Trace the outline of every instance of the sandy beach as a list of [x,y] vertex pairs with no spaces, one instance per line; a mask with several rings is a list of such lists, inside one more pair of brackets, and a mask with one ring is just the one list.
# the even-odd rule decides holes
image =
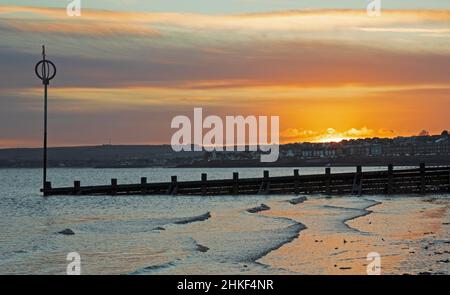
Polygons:
[[449,228],[449,211],[450,201],[445,198],[429,198],[410,196],[389,198],[385,197],[321,198],[311,198],[293,208],[291,204],[284,202],[271,203],[271,210],[262,212],[265,216],[283,216],[305,224],[307,228],[300,233],[299,238],[264,257],[258,261],[262,263],[297,273],[312,274],[354,274],[363,275],[367,273],[367,253],[376,252],[380,254],[382,274],[448,274],[450,253]]

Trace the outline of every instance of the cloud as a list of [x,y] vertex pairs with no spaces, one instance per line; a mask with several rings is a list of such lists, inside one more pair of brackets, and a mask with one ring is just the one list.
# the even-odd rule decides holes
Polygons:
[[84,21],[80,22],[76,21],[66,21],[62,22],[51,20],[38,21],[32,20],[4,20],[2,24],[4,27],[17,32],[36,33],[59,34],[70,35],[71,37],[82,36],[102,37],[115,36],[145,36],[150,37],[159,36],[159,33],[155,30],[143,25],[123,23],[114,22],[110,23],[106,23],[99,21]]
[[[0,135],[9,141],[32,137],[39,142],[42,101],[41,83],[34,75],[33,66],[40,57],[40,47],[45,39],[48,56],[58,66],[58,73],[49,90],[52,119],[54,142],[97,142],[96,135],[101,137],[113,127],[120,142],[168,142],[170,116],[191,112],[194,106],[204,106],[212,114],[264,114],[280,116],[285,141],[315,141],[340,138],[416,132],[422,129],[441,130],[448,121],[445,106],[449,104],[450,49],[447,38],[450,19],[449,11],[384,11],[381,18],[368,18],[363,11],[313,10],[234,15],[122,12],[84,10],[81,18],[68,18],[63,9],[0,6],[0,59],[4,75],[0,81]],[[151,126],[158,126],[153,138],[148,135]],[[89,135],[79,135],[81,129]]]
[[403,33],[432,33],[436,34],[445,33],[450,33],[450,28],[404,28],[398,27],[400,28],[359,28],[359,30],[367,32],[384,32]]
[[2,18],[0,22],[0,26],[5,30],[15,32],[57,34],[67,35],[66,37],[88,36],[95,37],[120,36],[146,36],[150,37],[159,36],[158,31],[152,28],[146,23],[138,21],[131,21],[125,14],[117,12],[95,11],[91,11],[83,12],[83,18],[67,17],[65,10],[61,9],[53,8],[23,7],[13,6],[0,6],[0,14]]
[[281,142],[288,142],[309,141],[314,141],[317,137],[319,133],[315,131],[311,130],[304,130],[293,128],[289,128],[280,132],[280,136]]
[[360,129],[352,128],[351,129],[344,132],[341,134],[345,137],[364,137],[372,135],[375,132],[371,129],[366,128],[365,126]]
[[[137,46],[123,51],[119,49],[125,45],[89,44],[80,48],[80,53],[71,53],[75,51],[74,42],[47,44],[49,56],[58,66],[58,74],[54,82],[57,86],[72,87],[163,86],[190,89],[202,89],[262,86],[275,86],[334,87],[350,85],[384,86],[448,84],[450,73],[450,55],[425,52],[411,53],[404,53],[335,44],[287,42],[271,43],[257,42],[228,49],[231,54],[203,53],[193,49],[142,47]],[[0,81],[0,87],[28,87],[37,82],[31,69],[39,58],[40,42],[26,47],[34,47],[34,54],[0,48],[0,58],[4,71],[8,73],[7,78]],[[83,54],[88,48],[92,53]],[[65,49],[58,49],[63,45]]]
[[[9,6],[0,6],[0,34],[5,42],[0,50],[1,66],[12,76],[0,81],[0,86],[28,86],[31,82],[24,78],[32,60],[37,58],[41,42],[45,40],[49,54],[57,62],[60,69],[56,82],[65,87],[162,86],[204,88],[221,88],[276,85],[308,85],[332,86],[348,84],[383,85],[448,83],[450,72],[450,49],[445,38],[435,38],[449,33],[450,11],[385,11],[381,18],[369,18],[363,11],[349,10],[309,10],[231,15],[216,15],[177,13],[120,12],[84,9],[82,18],[71,18],[66,16],[64,9]],[[388,35],[403,30],[414,33],[402,33],[402,38],[392,38]]]
[[361,128],[352,128],[347,130],[341,131],[335,129],[331,127],[323,130],[315,130],[317,131],[292,128],[286,129],[280,133],[281,142],[285,143],[296,142],[336,142],[344,140],[356,139],[361,138],[384,137],[391,138],[397,136],[396,132],[392,130],[381,129],[375,130],[368,128],[365,126]]
[[[447,32],[450,19],[450,12],[443,10],[406,10],[402,11],[390,10],[383,11],[383,17],[375,18],[368,17],[364,10],[301,10],[263,13],[216,15],[185,13],[169,13],[129,12],[108,11],[84,9],[82,17],[74,18],[67,17],[64,9],[10,6],[0,6],[1,25],[19,31],[94,35],[115,33],[120,35],[131,34],[152,36],[162,34],[169,37],[175,34],[179,37],[186,33],[191,34],[196,43],[222,42],[242,42],[254,40],[302,40],[306,38],[312,40],[340,40],[351,43],[362,41],[351,37],[358,33],[402,31],[407,30],[411,32],[431,32],[438,34]],[[401,48],[402,42],[394,40],[387,44],[374,35],[365,34],[366,46],[373,46]],[[406,28],[414,27],[414,31]]]

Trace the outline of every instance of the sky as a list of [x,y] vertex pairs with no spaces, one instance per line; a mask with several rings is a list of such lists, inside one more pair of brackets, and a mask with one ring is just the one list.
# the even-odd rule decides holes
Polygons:
[[82,1],[82,16],[68,17],[64,8],[69,1],[0,1],[0,148],[41,146],[43,109],[42,84],[34,75],[34,65],[40,58],[42,44],[46,45],[47,55],[57,66],[58,72],[49,89],[49,145],[54,146],[101,144],[168,144],[174,131],[170,127],[171,119],[178,115],[192,115],[194,107],[202,107],[205,115],[280,116],[281,142],[313,141],[317,142],[366,137],[389,137],[415,135],[424,130],[434,134],[450,128],[448,109],[450,105],[450,1],[382,0],[382,14],[378,17],[369,17],[366,12],[367,1],[219,0],[190,0],[152,1],[134,0]]

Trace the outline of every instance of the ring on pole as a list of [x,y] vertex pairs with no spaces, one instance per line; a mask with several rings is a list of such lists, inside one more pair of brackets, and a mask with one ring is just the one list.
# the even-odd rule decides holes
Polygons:
[[51,80],[55,77],[56,73],[56,68],[55,64],[51,61],[46,59],[45,53],[45,49],[43,49],[43,59],[36,64],[35,68],[35,72],[38,78],[42,81],[44,85],[48,85],[50,81]]

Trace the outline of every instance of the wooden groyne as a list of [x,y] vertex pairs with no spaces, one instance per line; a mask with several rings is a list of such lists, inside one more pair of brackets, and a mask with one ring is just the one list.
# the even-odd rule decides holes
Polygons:
[[450,167],[427,167],[421,163],[420,168],[396,170],[390,164],[385,171],[378,171],[362,172],[362,166],[357,166],[355,172],[347,173],[331,173],[331,168],[325,168],[325,173],[316,175],[300,175],[298,169],[294,169],[292,176],[270,176],[268,171],[264,171],[261,178],[240,178],[237,172],[233,173],[233,177],[229,179],[213,180],[207,180],[207,174],[203,173],[200,181],[178,181],[177,176],[172,176],[170,182],[148,183],[146,178],[142,177],[140,183],[132,184],[118,184],[116,179],[112,179],[110,185],[90,186],[81,186],[80,181],[75,181],[73,186],[67,187],[53,188],[50,182],[46,182],[46,188],[40,190],[46,195],[129,195],[232,195],[279,194],[316,194],[339,195],[347,194],[352,195],[396,194],[423,194],[450,193]]

